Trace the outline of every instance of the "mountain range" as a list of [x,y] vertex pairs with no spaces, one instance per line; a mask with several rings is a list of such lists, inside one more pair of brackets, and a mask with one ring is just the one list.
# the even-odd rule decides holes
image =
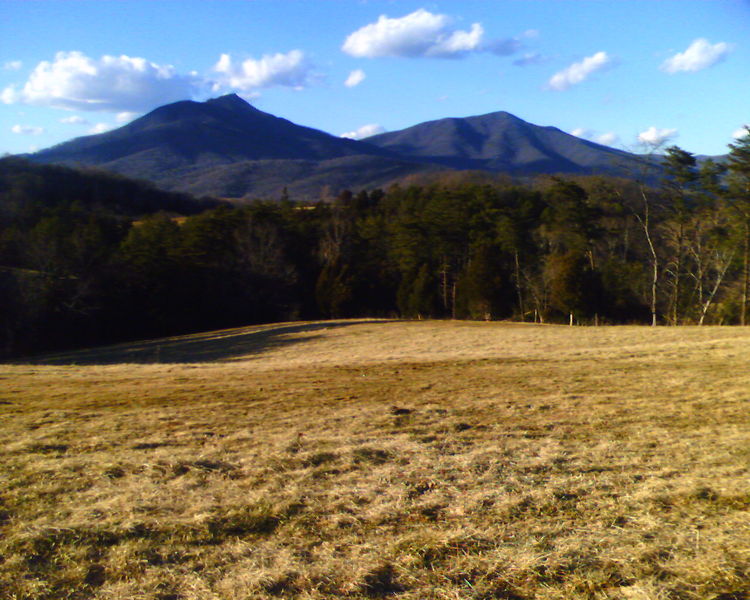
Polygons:
[[407,176],[456,169],[506,173],[518,176],[557,173],[627,175],[642,168],[643,160],[639,156],[584,140],[552,127],[535,126],[504,111],[464,118],[450,118],[422,123],[406,129],[377,135],[360,141],[338,137],[260,111],[234,93],[204,102],[182,101],[162,106],[122,127],[105,133],[77,138],[27,156],[30,161],[78,166],[94,166],[130,177],[148,180],[167,190],[229,198],[278,198],[285,187],[291,197],[301,200],[317,199],[325,191],[381,187]]

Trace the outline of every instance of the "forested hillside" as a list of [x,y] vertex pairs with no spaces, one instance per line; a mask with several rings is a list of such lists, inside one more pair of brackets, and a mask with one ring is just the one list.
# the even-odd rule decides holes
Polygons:
[[64,195],[65,169],[41,172],[19,161],[3,161],[0,246],[1,328],[3,356],[262,322],[324,317],[382,316],[536,320],[589,323],[730,324],[747,322],[750,227],[750,139],[749,135],[732,147],[728,176],[711,160],[698,167],[693,156],[673,146],[666,154],[666,176],[650,187],[636,179],[544,177],[530,184],[478,183],[454,174],[428,184],[394,186],[386,190],[341,194],[332,201],[303,206],[290,201],[258,202],[242,207],[218,206],[193,215],[196,204],[160,205],[172,211],[143,215],[157,208],[150,189],[108,179],[100,195],[89,196],[71,184]]

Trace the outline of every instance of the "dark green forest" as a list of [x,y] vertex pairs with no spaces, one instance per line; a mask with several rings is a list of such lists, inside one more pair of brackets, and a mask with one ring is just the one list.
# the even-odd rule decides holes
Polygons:
[[150,185],[99,172],[35,165],[13,157],[0,160],[0,356],[10,358],[50,351],[273,321],[349,317],[493,319],[590,324],[747,324],[750,275],[750,134],[731,145],[726,164],[701,160],[677,147],[668,148],[659,167],[644,160],[644,171],[629,178],[547,176],[521,182],[485,179],[475,173],[448,173],[425,183],[403,183],[384,190],[345,192],[314,204],[298,204],[288,197],[239,205],[159,191]]

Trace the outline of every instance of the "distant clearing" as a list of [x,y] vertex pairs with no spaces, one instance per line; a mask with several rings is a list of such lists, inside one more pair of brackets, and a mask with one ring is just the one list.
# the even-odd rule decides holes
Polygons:
[[104,348],[0,366],[0,598],[146,600],[291,598],[502,599],[750,599],[750,327],[572,327],[503,323],[368,320],[267,325]]

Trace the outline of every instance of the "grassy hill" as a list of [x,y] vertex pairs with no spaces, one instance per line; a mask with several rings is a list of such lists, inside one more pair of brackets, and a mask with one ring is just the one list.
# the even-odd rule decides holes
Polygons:
[[750,331],[746,328],[594,328],[470,322],[342,321],[267,325],[47,357],[34,363],[0,366],[0,598],[215,599],[282,598],[507,599],[737,599],[750,597],[750,414],[748,410]]

